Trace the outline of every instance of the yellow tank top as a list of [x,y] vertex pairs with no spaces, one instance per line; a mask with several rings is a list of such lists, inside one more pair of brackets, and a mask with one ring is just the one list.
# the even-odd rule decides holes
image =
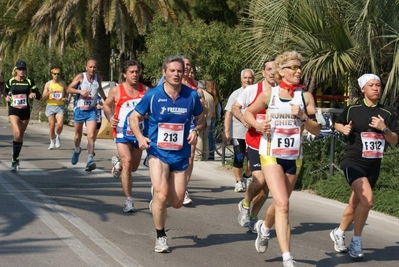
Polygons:
[[64,89],[62,84],[60,83],[62,82],[55,83],[52,81],[50,81],[49,84],[49,96],[47,101],[47,105],[58,106],[64,105],[64,100],[61,99],[64,98]]

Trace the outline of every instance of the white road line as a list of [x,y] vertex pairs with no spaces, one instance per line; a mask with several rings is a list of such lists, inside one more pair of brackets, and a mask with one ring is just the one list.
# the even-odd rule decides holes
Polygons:
[[23,176],[49,176],[49,173],[41,169],[36,167],[36,165],[30,163],[25,161],[21,161],[20,164],[21,167],[18,170],[18,175]]
[[[40,219],[44,223],[57,235],[85,262],[91,266],[107,266],[107,264],[103,261],[96,255],[87,247],[80,241],[69,231],[64,227],[55,219],[46,212],[12,185],[3,179],[3,174],[0,178],[0,185],[4,188],[28,209]],[[8,174],[6,175],[17,181],[13,174]],[[19,182],[22,180],[18,180]]]
[[[76,215],[66,209],[24,180],[18,179],[16,174],[6,174],[17,182],[21,183],[23,185],[38,197],[42,199],[46,206],[63,217],[83,233],[97,245],[101,248],[111,257],[122,266],[135,267],[142,267],[139,263],[125,253],[118,247],[103,236],[97,231]],[[106,266],[106,264],[102,261],[89,249],[77,239],[57,221],[41,208],[34,204],[34,202],[24,195],[17,189],[0,177],[1,185],[4,187],[20,201],[30,210],[35,214],[66,243],[86,262],[92,266]]]

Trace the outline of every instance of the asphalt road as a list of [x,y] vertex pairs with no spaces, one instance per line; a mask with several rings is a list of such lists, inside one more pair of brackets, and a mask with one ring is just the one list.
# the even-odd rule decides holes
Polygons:
[[[20,157],[21,169],[15,174],[8,170],[10,166],[12,133],[6,117],[0,115],[0,266],[77,266],[170,266],[174,267],[199,266],[282,266],[280,251],[273,231],[268,250],[265,254],[258,254],[254,247],[255,235],[240,226],[237,221],[237,204],[243,197],[243,193],[233,193],[234,179],[232,173],[221,168],[220,161],[195,163],[194,173],[188,188],[194,202],[192,206],[179,209],[168,208],[168,217],[166,227],[171,254],[159,254],[154,252],[155,232],[151,214],[147,206],[151,198],[148,169],[142,165],[134,175],[133,196],[136,212],[127,214],[122,212],[123,200],[120,181],[112,178],[110,158],[115,154],[115,146],[111,140],[97,140],[95,161],[99,168],[91,173],[84,172],[86,156],[83,152],[76,167],[70,164],[73,146],[73,128],[66,126],[63,133],[61,149],[48,151],[47,124],[33,123],[29,125]],[[292,196],[290,218],[292,231],[291,252],[299,266],[318,266],[322,267],[345,266],[399,266],[399,220],[376,212],[371,212],[364,231],[363,243],[365,258],[361,263],[352,261],[347,254],[337,254],[328,233],[338,224],[345,205],[304,192],[294,192]],[[351,230],[347,235],[347,243],[352,236]],[[261,212],[263,216],[270,199]],[[83,138],[82,146],[87,144]]]

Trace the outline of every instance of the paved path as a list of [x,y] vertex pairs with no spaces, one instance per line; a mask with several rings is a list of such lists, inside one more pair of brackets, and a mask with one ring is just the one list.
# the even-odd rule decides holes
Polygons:
[[[151,197],[148,169],[141,165],[134,177],[133,196],[137,213],[122,213],[123,200],[120,182],[110,176],[110,159],[116,151],[112,140],[99,140],[96,147],[96,160],[98,169],[90,173],[84,171],[86,157],[83,152],[77,166],[70,165],[72,150],[72,127],[66,127],[62,137],[62,149],[48,151],[47,124],[32,123],[28,128],[21,154],[21,169],[16,173],[9,172],[11,153],[11,130],[5,116],[0,118],[0,266],[146,266],[215,266],[219,267],[230,266],[281,266],[281,254],[273,231],[268,251],[264,254],[258,254],[254,248],[255,236],[237,224],[237,203],[243,198],[243,194],[233,192],[234,179],[232,173],[220,168],[220,162],[196,162],[192,179],[188,187],[195,205],[177,210],[169,208],[166,228],[171,249],[171,254],[158,254],[153,251],[155,232],[148,204]],[[329,235],[330,230],[337,226],[345,205],[304,192],[293,192],[291,203],[292,252],[299,266],[321,266],[325,267],[342,266],[398,266],[399,254],[398,219],[375,212],[371,212],[364,234],[364,250],[366,259],[360,263],[352,262],[346,254],[335,253]],[[352,232],[347,232],[347,241],[352,237]],[[263,215],[270,199],[260,213]]]

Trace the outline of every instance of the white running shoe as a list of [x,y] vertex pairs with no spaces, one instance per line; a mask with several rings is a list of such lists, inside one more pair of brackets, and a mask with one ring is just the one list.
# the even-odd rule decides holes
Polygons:
[[167,238],[168,237],[164,236],[156,239],[155,246],[155,252],[160,253],[168,253],[169,251],[169,247],[167,242]]
[[257,234],[257,231],[256,226],[255,226],[258,220],[258,218],[256,217],[252,218],[250,218],[250,221],[249,228],[252,233]]
[[235,187],[234,191],[237,192],[245,192],[245,190],[243,186],[243,182],[241,181],[236,181]]
[[51,142],[48,148],[48,150],[53,150],[54,148],[55,147],[53,142]]
[[245,227],[249,227],[250,223],[249,209],[248,209],[243,206],[243,201],[245,200],[241,200],[238,204],[238,212],[239,210],[238,217],[238,221],[241,226]]
[[350,244],[348,248],[348,252],[351,258],[355,259],[363,259],[364,255],[362,251],[362,242],[361,240],[355,241],[352,239]]
[[292,256],[290,259],[283,261],[283,266],[286,267],[296,267],[296,263],[293,259]]
[[58,135],[57,134],[55,141],[55,146],[56,148],[60,148],[61,146],[60,136]]
[[116,166],[119,162],[120,164],[120,158],[117,156],[113,156],[111,160],[113,166],[111,172],[113,176],[115,179],[119,179],[121,175],[122,168],[119,168],[119,170]]
[[12,161],[11,168],[10,166],[10,171],[15,172],[17,170],[18,166],[18,165],[17,161]]
[[336,228],[330,232],[330,237],[331,239],[334,243],[334,247],[335,251],[342,253],[347,252],[347,249],[345,243],[345,238],[344,234],[343,236],[336,235],[335,232],[337,228]]
[[126,213],[130,212],[134,212],[134,207],[133,200],[130,198],[125,198],[125,204],[123,210]]
[[258,220],[255,226],[257,233],[257,237],[255,241],[255,247],[257,252],[260,253],[265,253],[268,247],[269,236],[266,236],[262,234],[261,227],[264,222],[264,220]]
[[193,203],[192,199],[189,197],[189,194],[187,190],[185,193],[184,201],[183,199],[183,205],[188,205]]

